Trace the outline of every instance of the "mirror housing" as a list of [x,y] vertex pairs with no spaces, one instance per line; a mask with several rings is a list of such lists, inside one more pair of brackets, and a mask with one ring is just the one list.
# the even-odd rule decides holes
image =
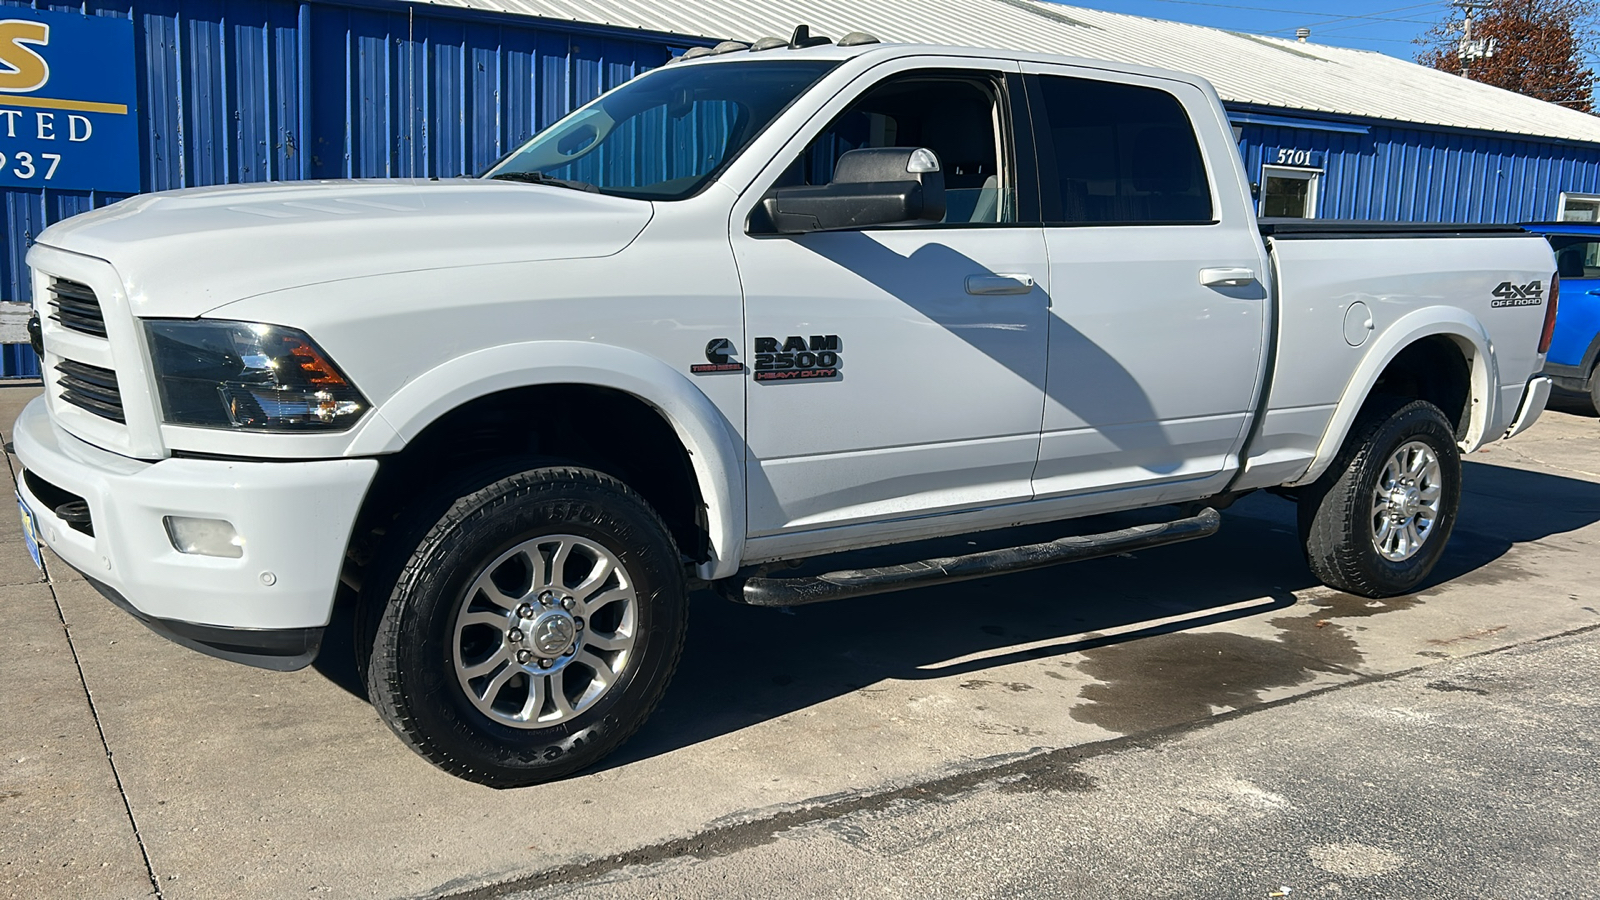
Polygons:
[[762,201],[768,219],[778,234],[793,234],[942,221],[946,207],[943,176],[937,155],[925,148],[872,148],[848,151],[838,159],[833,180],[827,185],[774,188]]

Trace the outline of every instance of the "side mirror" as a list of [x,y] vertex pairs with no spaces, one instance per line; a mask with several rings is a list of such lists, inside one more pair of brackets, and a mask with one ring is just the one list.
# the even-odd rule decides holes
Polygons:
[[763,201],[764,210],[776,233],[790,234],[942,221],[946,207],[944,180],[937,155],[927,148],[876,148],[852,150],[839,157],[832,182],[826,185],[776,188]]

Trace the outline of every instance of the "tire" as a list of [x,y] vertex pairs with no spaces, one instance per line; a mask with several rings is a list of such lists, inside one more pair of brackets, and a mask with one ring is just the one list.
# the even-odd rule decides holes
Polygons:
[[564,778],[604,758],[640,727],[661,699],[681,655],[688,617],[684,577],[676,547],[660,517],[630,488],[603,473],[572,467],[545,467],[505,476],[458,498],[433,523],[414,527],[394,558],[404,555],[375,626],[367,672],[368,695],[386,724],[415,752],[452,775],[500,789]]
[[[1396,401],[1375,404],[1358,419],[1340,452],[1326,473],[1301,495],[1298,512],[1299,530],[1307,561],[1314,575],[1326,586],[1370,599],[1410,593],[1428,576],[1443,553],[1458,514],[1462,465],[1452,426],[1439,408],[1425,401]],[[1417,461],[1424,463],[1415,484],[1393,484],[1394,478],[1418,476]],[[1380,484],[1393,486],[1398,492],[1380,492]],[[1393,516],[1379,518],[1385,510]]]
[[1591,371],[1587,384],[1588,406],[1595,415],[1600,416],[1600,364]]

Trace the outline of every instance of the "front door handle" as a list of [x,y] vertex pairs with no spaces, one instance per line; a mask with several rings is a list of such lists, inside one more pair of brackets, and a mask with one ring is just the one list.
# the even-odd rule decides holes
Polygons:
[[996,275],[971,275],[965,279],[965,288],[967,293],[980,296],[1029,294],[1036,283],[1031,276],[1023,274],[998,274]]
[[1256,274],[1252,269],[1240,267],[1220,267],[1216,268],[1202,268],[1199,273],[1200,283],[1204,286],[1244,286],[1256,281]]

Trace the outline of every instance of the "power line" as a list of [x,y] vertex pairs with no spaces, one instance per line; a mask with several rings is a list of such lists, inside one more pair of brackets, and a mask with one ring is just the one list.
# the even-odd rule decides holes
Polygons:
[[1315,28],[1324,25],[1361,18],[1375,18],[1379,21],[1402,21],[1417,24],[1432,24],[1427,20],[1389,19],[1378,18],[1389,14],[1409,11],[1417,9],[1436,7],[1437,2],[1419,4],[1381,11],[1364,15],[1346,15],[1335,18],[1307,23],[1306,27]]

